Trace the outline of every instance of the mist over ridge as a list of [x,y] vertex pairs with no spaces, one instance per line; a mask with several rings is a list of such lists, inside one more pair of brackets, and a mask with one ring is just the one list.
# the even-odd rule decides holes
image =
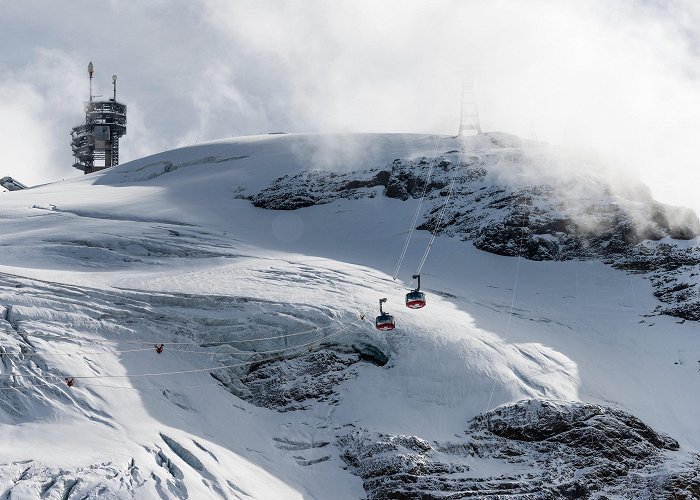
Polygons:
[[[692,28],[698,24],[700,10],[693,1],[650,2],[646,0],[563,2],[472,1],[404,2],[257,2],[208,0],[102,5],[98,15],[109,22],[95,24],[93,4],[85,0],[67,6],[32,0],[21,5],[9,3],[0,6],[0,42],[13,49],[0,55],[0,132],[0,158],[5,174],[33,184],[74,176],[65,134],[81,120],[81,103],[87,96],[86,63],[93,59],[96,66],[96,94],[108,93],[111,73],[120,75],[120,97],[129,107],[129,131],[122,143],[123,162],[173,147],[219,138],[273,131],[307,132],[404,132],[454,134],[458,128],[461,82],[472,78],[484,130],[498,130],[591,151],[604,157],[612,169],[624,171],[648,184],[657,198],[698,208],[693,187],[698,184],[696,132],[700,127],[697,41]],[[64,25],[83,33],[83,37],[65,36]]]

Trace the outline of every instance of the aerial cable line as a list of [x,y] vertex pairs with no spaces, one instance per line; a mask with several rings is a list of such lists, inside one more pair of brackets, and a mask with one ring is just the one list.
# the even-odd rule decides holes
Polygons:
[[[221,387],[221,385],[213,383],[198,384],[186,386],[121,386],[98,384],[87,382],[81,382],[80,386],[84,386],[114,389],[139,390],[178,390],[208,387]],[[0,390],[15,390],[30,389],[40,387],[56,387],[57,383],[37,383],[35,384],[28,384],[23,386],[9,387],[0,387]],[[565,368],[562,367],[546,370],[540,368],[533,370],[538,375],[542,376],[566,372]],[[473,351],[482,351],[483,347],[476,347],[467,349]],[[256,361],[246,362],[246,364],[252,364],[267,361],[265,360],[258,360]],[[277,359],[277,357],[271,358],[271,360]]]
[[25,353],[19,352],[0,352],[0,357],[13,357],[11,356],[20,357],[47,356],[77,356],[89,354],[94,355],[119,354],[123,353],[140,352],[150,351],[154,348],[148,347],[150,348],[144,348],[120,350],[89,351],[79,351],[72,353],[50,352],[45,352],[41,353],[37,352],[29,352]]
[[[337,338],[344,334],[350,328],[362,320],[358,319],[353,322],[340,328],[337,332],[331,335],[285,349],[280,349],[273,351],[260,351],[256,354],[274,352],[280,353],[278,355],[265,358],[207,368],[203,368],[168,372],[148,373],[125,375],[94,375],[70,376],[71,379],[88,379],[111,378],[127,378],[146,377],[196,373],[203,372],[208,372],[260,363],[277,359],[284,353],[296,350],[300,348],[312,346],[315,344],[321,344],[326,341]],[[27,374],[2,374],[0,377],[5,376],[15,378],[47,378],[60,379],[66,377],[50,374],[44,376]],[[17,387],[0,387],[0,390],[13,390],[18,389]]]
[[463,146],[456,166],[454,167],[448,193],[444,205],[440,211],[438,219],[434,228],[433,229],[431,236],[423,256],[414,275],[420,275],[422,269],[433,246],[433,244],[438,233],[441,225],[453,192],[456,179],[456,175],[461,165],[464,154],[464,148]]
[[[332,336],[328,336],[318,339],[318,338],[305,344],[300,344],[296,346],[287,347],[283,349],[278,348],[264,351],[241,351],[226,353],[215,352],[199,351],[190,351],[175,349],[174,352],[179,352],[203,354],[208,354],[222,356],[230,356],[242,354],[267,354],[281,352],[279,351],[293,350],[299,347],[306,347],[314,343],[330,338],[335,338]],[[356,320],[355,322],[342,328],[341,330],[345,329],[357,322]]]
[[[178,374],[202,372],[216,370],[253,364],[270,360],[276,359],[280,356],[272,356],[274,357],[243,362],[234,364],[222,365],[217,367],[196,369],[180,371],[157,373],[152,373],[125,375],[96,375],[72,376],[70,377],[76,379],[99,378],[123,378],[170,375]],[[293,351],[299,348],[306,347],[327,340],[339,337],[353,323],[345,327],[338,332],[332,335],[306,343],[302,344],[286,349],[279,349],[272,351],[266,351],[258,352],[255,354],[276,352],[282,354],[288,351]],[[3,374],[9,377],[20,378],[42,378],[42,375],[18,374]],[[56,378],[60,379],[62,376],[47,374],[46,377]]]
[[156,390],[160,391],[171,390],[179,390],[200,388],[207,387],[221,387],[220,384],[213,383],[199,384],[187,386],[172,386],[168,387],[156,386],[123,386],[111,385],[88,383],[81,383],[81,386],[85,386],[103,388],[114,389],[139,390]]
[[[167,372],[148,373],[125,375],[94,375],[72,376],[68,377],[50,374],[44,376],[40,375],[22,374],[2,374],[14,378],[41,378],[64,379],[89,379],[112,378],[129,378],[150,377],[207,372],[250,365],[278,359],[285,351],[278,351],[280,355],[237,363],[205,368]],[[333,335],[320,340],[324,341],[340,337],[344,331],[341,331]],[[295,347],[294,349],[311,345],[322,342],[317,340],[311,343],[303,344]],[[0,390],[14,390],[22,387],[0,387]],[[31,387],[40,386],[54,386],[55,384],[47,384],[32,385]],[[292,348],[287,351],[292,351]]]
[[434,143],[434,152],[425,181],[424,189],[409,229],[405,243],[399,258],[393,275],[393,279],[396,280],[401,266],[404,259],[411,239],[414,232],[417,221],[420,214],[423,203],[427,193],[435,163],[437,162],[438,144],[438,138],[436,135]]
[[[153,377],[159,377],[167,375],[180,375],[215,371],[241,367],[274,360],[280,357],[279,355],[266,358],[252,360],[206,368],[194,368],[190,370],[180,370],[169,372],[143,373],[139,373],[128,375],[73,375],[69,377],[48,374],[44,377],[39,375],[6,374],[14,378],[43,378],[80,380],[89,379],[112,378],[130,378]],[[343,334],[342,330],[332,336],[321,340],[328,340],[339,337]],[[5,391],[18,389],[21,387],[0,387],[0,389]],[[52,386],[56,384],[50,384],[47,383],[34,385],[31,387]],[[303,347],[317,343],[323,343],[315,341],[307,344],[296,346],[296,348]]]
[[[521,232],[518,250],[518,256],[515,275],[512,297],[508,316],[508,320],[504,343],[507,343],[510,334],[513,312],[519,278],[519,271],[522,258],[521,252],[523,239],[524,239],[525,220],[523,217],[523,223],[521,227]],[[494,377],[493,383],[488,402],[484,412],[488,411],[491,405],[495,389],[496,382],[496,378]]]
[[[159,346],[155,345],[152,347],[135,349],[119,350],[91,351],[77,351],[72,353],[58,352],[39,352],[23,353],[19,352],[5,353],[0,353],[0,356],[15,357],[31,357],[38,356],[42,357],[47,356],[71,356],[94,355],[112,355],[125,353],[142,352],[148,352]],[[194,354],[203,354],[215,356],[228,356],[244,354],[261,354],[281,351],[280,348],[266,351],[245,351],[223,352],[196,350],[176,349],[171,349],[171,352]],[[162,346],[167,346],[168,344],[163,343]],[[294,349],[293,345],[290,349]]]
[[[142,345],[160,344],[161,343],[167,346],[178,345],[192,345],[201,346],[202,344],[211,345],[218,345],[238,343],[245,343],[294,337],[333,327],[333,325],[326,325],[321,327],[317,326],[304,331],[259,338],[235,339],[223,341],[206,341],[208,340],[194,341],[169,342],[162,339],[153,341],[135,340],[125,340],[117,339],[113,340],[93,339],[84,339],[85,342],[96,344],[111,344],[120,343]],[[57,339],[62,339],[75,340],[77,337],[72,337],[54,334],[32,333],[18,334],[22,337],[34,337],[48,340]]]

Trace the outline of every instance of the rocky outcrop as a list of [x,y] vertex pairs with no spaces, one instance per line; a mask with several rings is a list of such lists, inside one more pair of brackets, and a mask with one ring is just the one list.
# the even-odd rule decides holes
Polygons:
[[248,391],[241,395],[253,404],[281,411],[300,410],[317,401],[333,405],[337,403],[336,386],[344,381],[357,376],[357,372],[353,366],[362,361],[371,362],[378,365],[384,365],[389,359],[374,346],[356,344],[351,347],[335,345],[326,345],[290,359],[280,359],[252,365],[249,371],[241,380]]
[[[505,406],[478,416],[470,422],[462,440],[446,442],[428,442],[414,436],[391,436],[359,430],[340,437],[338,442],[344,461],[363,479],[369,499],[419,498],[502,498],[553,499],[622,497],[627,498],[696,498],[700,482],[700,456],[686,457],[678,452],[678,443],[670,437],[657,432],[630,414],[617,409],[575,402],[528,400]],[[518,473],[503,474],[504,469]]]
[[[335,174],[330,172],[310,171],[304,171],[294,176],[285,176],[278,179],[270,187],[251,197],[252,203],[258,207],[277,210],[293,210],[310,206],[329,203],[339,198],[358,199],[376,196],[376,192],[370,189],[380,186],[386,188],[391,174],[389,171],[382,170],[377,172],[369,171],[344,175]],[[284,195],[279,194],[283,191]]]
[[455,237],[471,242],[481,250],[505,256],[520,256],[533,260],[601,260],[614,267],[631,272],[647,274],[656,288],[656,296],[663,304],[655,312],[692,320],[700,320],[700,294],[691,278],[700,272],[700,248],[686,242],[700,235],[700,219],[690,210],[654,202],[645,186],[628,182],[621,185],[605,180],[586,170],[558,166],[550,168],[557,173],[547,171],[548,156],[498,133],[491,138],[494,149],[465,152],[451,151],[432,158],[396,159],[381,168],[343,174],[313,170],[281,178],[250,198],[254,206],[278,210],[290,210],[332,202],[341,198],[358,199],[380,195],[402,200],[425,197],[425,211],[417,229]]

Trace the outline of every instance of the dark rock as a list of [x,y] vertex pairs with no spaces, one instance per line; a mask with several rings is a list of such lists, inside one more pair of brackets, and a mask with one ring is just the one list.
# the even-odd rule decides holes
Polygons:
[[310,351],[290,359],[269,360],[251,366],[248,373],[241,380],[249,392],[241,395],[255,405],[283,411],[304,409],[310,402],[319,401],[336,404],[335,387],[345,380],[356,377],[357,373],[352,367],[358,362],[367,361],[380,366],[388,362],[388,357],[377,348],[369,344],[359,343],[351,347],[333,346],[323,346],[318,350]]
[[379,349],[371,344],[361,343],[355,343],[352,347],[360,356],[363,361],[367,361],[378,366],[384,366],[389,361],[389,357]]
[[344,191],[353,190],[361,188],[370,188],[380,186],[386,187],[388,185],[391,173],[388,171],[381,171],[372,178],[368,180],[353,180],[349,181],[345,184],[339,187],[339,191]]
[[474,419],[471,425],[472,430],[485,429],[501,437],[526,441],[541,441],[549,439],[561,442],[569,442],[578,440],[583,429],[605,430],[604,435],[608,436],[612,434],[618,439],[645,440],[656,447],[672,450],[678,450],[678,443],[667,436],[663,436],[656,433],[637,418],[623,411],[592,404],[576,403],[564,403],[539,400],[528,400],[493,410]]
[[691,210],[658,203],[651,198],[648,188],[634,183],[625,183],[614,188],[593,176],[578,172],[523,186],[497,180],[504,167],[533,162],[528,149],[523,141],[503,134],[488,134],[494,150],[465,153],[451,151],[437,157],[406,160],[397,158],[384,168],[344,174],[306,171],[279,179],[268,188],[250,198],[255,206],[272,209],[291,210],[334,201],[341,198],[354,199],[373,197],[381,186],[386,197],[403,200],[425,196],[425,214],[417,229],[471,241],[478,249],[504,256],[518,256],[533,260],[600,260],[621,270],[647,274],[656,286],[655,274],[671,275],[675,279],[655,291],[658,299],[670,307],[660,307],[656,312],[696,321],[700,310],[700,291],[683,288],[682,274],[700,267],[700,248],[679,246],[674,240],[688,240],[700,235],[700,220]]
[[[516,498],[520,499],[631,498],[692,498],[700,485],[698,456],[689,461],[682,455],[672,455],[679,448],[676,440],[655,431],[631,415],[617,409],[575,402],[543,401],[532,400],[504,406],[472,419],[463,442],[429,443],[414,436],[389,436],[360,430],[340,437],[338,441],[342,459],[362,478],[369,499],[420,498]],[[472,469],[470,463],[491,465]],[[518,471],[511,474],[496,473],[505,470]]]

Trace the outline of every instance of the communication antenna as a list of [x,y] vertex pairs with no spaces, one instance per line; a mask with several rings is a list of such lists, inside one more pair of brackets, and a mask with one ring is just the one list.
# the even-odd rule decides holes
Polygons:
[[482,130],[480,126],[479,116],[474,93],[473,79],[469,79],[467,82],[463,82],[462,87],[462,97],[460,117],[460,123],[458,136],[463,136],[467,130],[473,130],[478,135],[482,134]]
[[116,101],[116,91],[117,75],[112,75],[113,89],[113,99],[98,99],[103,96],[93,94],[92,84],[94,69],[93,63],[89,62],[88,69],[90,88],[89,102],[84,103],[85,119],[84,123],[71,129],[71,145],[75,159],[73,166],[87,174],[114,166],[119,165],[119,139],[126,134],[126,116],[127,108],[125,104]]
[[94,69],[92,61],[90,61],[88,65],[89,83],[89,100],[91,103],[93,99],[92,86],[92,82]]

